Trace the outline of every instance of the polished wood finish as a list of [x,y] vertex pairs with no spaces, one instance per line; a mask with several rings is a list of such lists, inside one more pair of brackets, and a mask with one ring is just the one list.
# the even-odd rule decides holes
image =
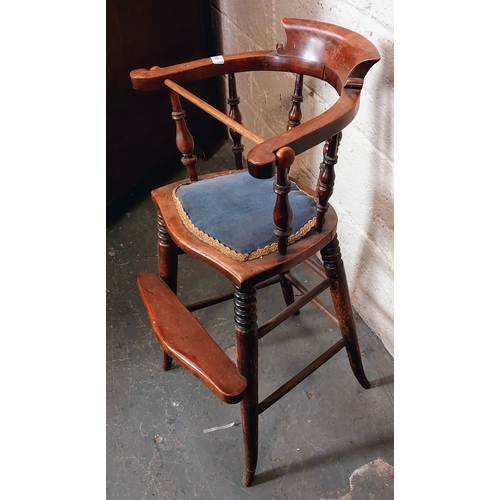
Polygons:
[[157,211],[157,231],[158,271],[159,275],[174,293],[177,293],[178,256],[179,252],[178,247],[173,242],[169,235],[160,211]]
[[189,177],[191,181],[197,181],[198,179],[196,168],[197,157],[193,154],[194,148],[194,141],[192,136],[187,127],[185,120],[186,114],[182,108],[178,94],[172,89],[170,93],[172,108],[172,118],[174,119],[176,126],[176,143],[178,150],[183,154],[181,161],[186,168]]
[[[228,77],[229,96],[227,100],[229,107],[229,117],[239,123],[242,124],[242,116],[238,106],[240,99],[238,96],[236,86],[236,79],[234,73],[230,73]],[[241,134],[229,127],[229,132],[233,141],[232,149],[235,156],[236,169],[243,169],[243,155],[244,147],[241,142]]]
[[[317,297],[316,297],[311,300],[312,304],[316,306],[319,310],[332,320],[334,323],[338,325],[338,320],[335,315],[333,315],[322,301]],[[303,294],[301,295],[307,294],[308,290],[297,278],[290,273],[285,274],[285,279],[298,290]]]
[[[169,235],[162,217],[160,211],[157,211],[157,241],[158,263],[158,272],[159,276],[169,287],[175,294],[177,292],[178,258],[179,252],[178,247],[174,244]],[[172,365],[172,359],[166,351],[164,350],[162,367],[164,371],[168,371]]]
[[259,414],[263,412],[280,399],[301,382],[310,375],[343,348],[344,348],[346,344],[345,339],[341,339],[323,353],[306,367],[261,402],[258,406],[258,412]]
[[287,251],[288,241],[288,237],[292,234],[291,223],[293,216],[292,208],[289,201],[288,194],[291,190],[291,183],[287,178],[289,170],[295,158],[294,151],[288,147],[283,147],[276,154],[277,176],[273,186],[273,189],[276,194],[276,201],[273,213],[273,219],[276,226],[274,232],[278,239],[278,251],[281,255],[285,255]]
[[270,178],[274,173],[272,166],[275,160],[274,152],[285,146],[291,147],[297,155],[337,134],[353,120],[358,111],[360,94],[366,73],[380,58],[378,51],[370,41],[355,32],[335,25],[300,19],[283,19],[282,23],[287,37],[287,42],[276,50],[270,51],[257,51],[240,54],[224,55],[224,64],[214,64],[210,58],[153,70],[138,69],[131,72],[131,79],[133,87],[138,90],[160,90],[166,79],[179,83],[199,80],[225,74],[252,71],[289,71],[294,73],[307,75],[321,79],[332,85],[339,93],[339,98],[331,108],[309,121],[266,140],[249,151],[247,158],[249,172],[257,178]]
[[175,294],[155,273],[141,273],[138,277],[138,289],[145,305],[155,334],[165,352],[198,378],[222,401],[232,404],[240,402],[244,396],[247,383],[245,378],[239,374],[234,364],[180,301]]
[[[295,299],[295,297],[293,287],[290,282],[286,279],[284,274],[281,274],[279,278],[280,280],[280,284],[283,296],[285,303],[287,306],[293,303]],[[299,314],[300,310],[298,310],[294,313],[295,315]]]
[[[338,148],[342,130],[353,120],[357,112],[365,74],[379,59],[378,51],[367,39],[345,28],[309,20],[283,19],[287,42],[278,45],[276,51],[258,51],[224,56],[222,65],[207,58],[163,68],[139,69],[130,73],[134,89],[146,91],[170,89],[176,122],[179,148],[189,167],[193,146],[180,105],[179,94],[230,128],[237,170],[216,173],[180,181],[154,190],[151,195],[159,211],[159,279],[148,275],[139,278],[139,288],[152,322],[154,332],[167,353],[194,373],[223,400],[234,402],[240,399],[244,449],[243,485],[251,485],[255,475],[258,452],[258,416],[345,347],[353,373],[364,388],[371,387],[363,369],[346,278],[337,237],[337,215],[328,202],[333,191]],[[247,169],[255,178],[268,178],[276,174],[273,189],[277,196],[272,216],[278,243],[278,251],[254,260],[241,262],[226,256],[188,230],[180,219],[172,197],[173,191],[181,184],[237,173],[243,166],[241,143],[242,135],[256,145],[247,154]],[[258,398],[258,341],[308,303],[312,303],[339,325],[342,338],[259,404]],[[232,297],[228,293],[183,307],[175,294],[177,283],[172,274],[177,268],[177,256],[180,251],[206,263],[230,280],[234,286],[234,312],[237,371],[222,351],[216,350],[209,335],[189,312],[219,303]],[[242,125],[235,74],[250,71],[285,71],[297,74],[286,131],[265,140]],[[288,236],[292,233],[293,215],[288,196],[291,187],[289,171],[295,156],[325,141],[324,156],[315,191],[296,180],[298,187],[318,200],[316,225],[307,236],[288,246]],[[304,75],[321,79],[333,86],[339,94],[337,102],[327,111],[303,123],[301,107]],[[228,74],[229,94],[229,117],[178,84]],[[259,328],[257,321],[256,289],[279,282],[287,308]],[[301,262],[308,264],[324,278],[309,291],[290,271]],[[332,314],[317,296],[328,287],[337,316]],[[323,268],[314,261],[314,255],[321,250]],[[208,363],[210,348],[215,353],[213,362]],[[294,287],[302,294],[295,298]]]
[[326,274],[330,281],[330,290],[334,306],[336,311],[341,333],[346,342],[346,349],[351,367],[356,378],[363,388],[370,389],[370,383],[367,378],[364,371],[357,336],[353,313],[351,305],[344,265],[342,259],[338,239],[335,234],[334,240],[321,250],[322,257]]
[[225,125],[233,129],[246,138],[255,144],[259,144],[265,141],[264,139],[246,128],[236,121],[215,108],[174,82],[169,79],[165,80],[165,85],[170,88],[176,93],[182,96],[218,120]]
[[258,333],[259,339],[263,337],[278,326],[284,321],[294,314],[294,313],[307,304],[314,298],[326,289],[329,285],[329,280],[325,279],[311,290],[305,293],[298,299],[294,301],[283,310],[266,323],[259,328]]
[[[300,124],[302,118],[301,103],[303,100],[302,92],[303,88],[303,75],[297,73],[295,82],[294,91],[292,98],[292,106],[288,116],[288,121],[287,130],[295,127]],[[282,292],[286,305],[288,306],[293,303],[295,299],[293,287],[291,283],[281,275],[280,277],[280,281]],[[298,315],[301,309],[297,309],[294,313],[294,315]]]
[[321,231],[323,226],[324,216],[329,206],[328,202],[333,192],[335,177],[334,167],[338,160],[338,147],[340,143],[341,133],[339,133],[327,141],[326,145],[326,151],[323,162],[320,166],[320,173],[318,179],[316,194],[318,199],[317,206],[317,211],[315,227],[317,231]]
[[247,380],[247,389],[240,406],[245,452],[245,460],[243,476],[243,484],[248,487],[252,484],[256,470],[258,447],[258,341],[256,295],[255,288],[251,287],[240,288],[235,286],[234,291],[234,307],[235,335],[238,371]]
[[[194,311],[220,303],[234,298],[234,293],[232,292],[215,297],[201,301],[185,306],[190,311]],[[255,288],[257,290],[270,286],[279,282],[281,278],[275,276],[256,285]]]
[[[310,75],[321,79],[324,73],[324,64],[304,59],[290,58],[284,58],[273,50],[263,50],[243,53],[224,55],[224,64],[219,65],[214,63],[209,57],[189,62],[161,68],[156,67],[149,69],[142,68],[131,71],[130,76],[132,85],[135,90],[146,91],[156,91],[164,89],[166,79],[179,83],[185,83],[235,73],[254,71],[284,71]],[[336,83],[340,84],[339,80],[330,75]]]
[[289,130],[299,125],[300,125],[302,117],[301,104],[303,101],[302,91],[303,89],[303,74],[297,74],[295,83],[294,92],[292,96],[292,106],[288,116],[288,123],[287,130]]

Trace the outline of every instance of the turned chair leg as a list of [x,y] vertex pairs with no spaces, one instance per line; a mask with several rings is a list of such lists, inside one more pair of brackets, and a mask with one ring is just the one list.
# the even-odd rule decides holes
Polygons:
[[235,335],[237,358],[237,366],[240,374],[246,378],[247,382],[246,394],[241,402],[241,417],[244,446],[244,469],[242,482],[246,486],[250,486],[254,479],[258,454],[258,336],[256,306],[256,292],[254,288],[242,289],[235,286],[234,293]]
[[[178,248],[168,234],[164,221],[159,211],[157,213],[157,239],[158,261],[158,271],[161,278],[169,287],[174,293],[177,293],[178,253]],[[163,356],[162,370],[167,371],[172,367],[172,358],[164,351]]]
[[337,234],[332,241],[321,250],[324,268],[330,281],[330,290],[332,299],[336,312],[341,333],[346,342],[346,349],[351,368],[356,378],[363,388],[369,389],[370,385],[363,368],[356,330],[350,299],[344,265],[342,259]]

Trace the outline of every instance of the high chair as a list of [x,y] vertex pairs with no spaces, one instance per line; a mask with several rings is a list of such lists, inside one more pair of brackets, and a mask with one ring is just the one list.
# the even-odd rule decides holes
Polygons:
[[[342,131],[356,116],[365,75],[380,57],[374,45],[364,37],[346,28],[311,20],[282,19],[287,44],[278,44],[276,49],[218,56],[162,68],[138,69],[131,72],[132,86],[139,91],[169,90],[176,130],[176,142],[189,178],[154,190],[151,195],[157,207],[158,248],[158,273],[143,273],[138,276],[138,288],[157,338],[164,352],[163,369],[168,370],[174,360],[200,379],[219,399],[230,404],[240,403],[244,446],[243,485],[250,486],[254,479],[257,461],[259,415],[267,409],[334,355],[345,348],[354,376],[365,389],[371,387],[363,369],[345,272],[337,236],[337,215],[328,201],[333,191],[338,150]],[[340,326],[341,338],[315,360],[265,399],[259,402],[258,379],[258,341],[310,301]],[[292,72],[296,77],[286,131],[267,140],[243,127],[236,85],[236,74],[253,71]],[[226,125],[233,139],[235,170],[197,176],[193,139],[187,127],[180,96],[190,101]],[[235,292],[184,306],[177,296],[178,255],[184,252],[214,268],[233,283]],[[193,311],[233,298],[237,361],[236,367],[193,315]],[[301,124],[301,105],[304,74],[325,81],[337,91],[339,98],[332,108]],[[228,116],[187,91],[180,84],[228,74]],[[324,156],[315,190],[288,176],[295,156],[323,142]],[[257,325],[256,290],[280,283],[286,308],[265,324]],[[325,278],[309,291],[290,271],[300,263],[306,263]],[[331,314],[317,296],[329,287],[336,315]],[[244,162],[242,136],[255,144]],[[313,256],[320,251],[323,266],[317,264]],[[302,294],[295,299],[294,288]]]

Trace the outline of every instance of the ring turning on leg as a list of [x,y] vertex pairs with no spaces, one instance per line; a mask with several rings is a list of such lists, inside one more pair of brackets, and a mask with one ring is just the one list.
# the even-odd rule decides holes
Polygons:
[[336,312],[341,333],[346,342],[346,349],[351,368],[356,378],[363,388],[369,389],[370,385],[363,368],[354,319],[344,266],[342,259],[337,234],[327,246],[325,246],[321,251],[325,271],[330,282],[330,290],[332,299]]

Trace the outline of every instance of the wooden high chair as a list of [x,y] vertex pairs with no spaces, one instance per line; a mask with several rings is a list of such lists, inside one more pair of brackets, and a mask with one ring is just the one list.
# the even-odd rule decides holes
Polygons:
[[[337,237],[337,215],[328,202],[333,191],[338,149],[342,131],[354,118],[358,109],[364,77],[380,56],[373,44],[356,32],[334,25],[302,19],[282,19],[287,44],[278,44],[276,50],[251,52],[213,57],[163,68],[139,69],[130,72],[133,88],[143,91],[169,89],[176,129],[176,142],[188,174],[188,179],[153,190],[152,197],[158,209],[158,274],[143,273],[138,276],[138,287],[156,336],[164,352],[164,371],[169,369],[173,359],[199,378],[222,401],[232,404],[241,402],[241,415],[245,453],[243,484],[250,487],[256,472],[259,415],[344,347],[354,374],[364,388],[371,387],[363,369],[345,273]],[[338,324],[342,337],[320,356],[267,398],[258,402],[258,340],[311,301]],[[241,125],[235,74],[250,71],[279,71],[297,74],[286,132],[265,140]],[[236,170],[197,177],[193,138],[187,128],[179,96],[189,100],[229,127],[236,163]],[[210,265],[233,283],[235,292],[188,305],[182,304],[176,295],[178,254],[185,253]],[[229,299],[234,299],[235,340],[237,355],[236,367],[191,312]],[[339,93],[339,99],[329,110],[301,124],[303,74],[328,82]],[[229,117],[182,88],[179,84],[226,74],[229,82]],[[315,190],[289,177],[289,169],[297,155],[325,141],[324,158]],[[256,312],[256,289],[280,283],[286,307],[267,323],[258,326]],[[325,278],[309,291],[290,273],[293,267],[304,261]],[[330,314],[317,296],[329,286],[337,317]],[[257,145],[248,152],[245,170],[241,135]],[[311,258],[321,251],[323,268]],[[295,300],[294,287],[302,294]]]

